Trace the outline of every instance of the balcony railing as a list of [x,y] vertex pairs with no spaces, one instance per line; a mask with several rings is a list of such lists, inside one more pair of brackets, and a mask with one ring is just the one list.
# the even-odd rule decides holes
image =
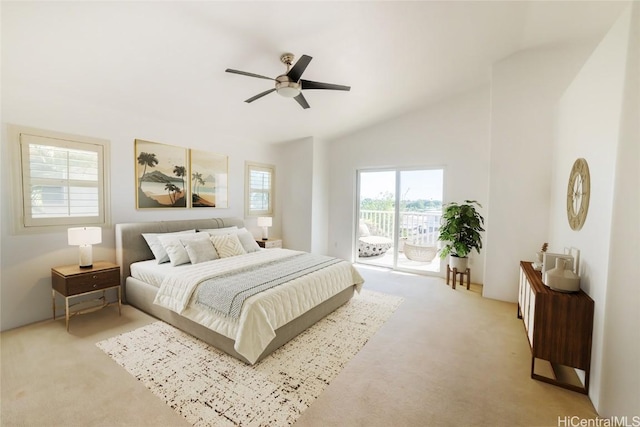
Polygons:
[[[399,212],[399,237],[403,238],[407,238],[407,241],[428,245],[436,246],[442,212],[438,211],[419,212],[403,211]],[[372,235],[387,237],[393,239],[395,224],[394,220],[395,216],[393,211],[360,210],[360,221],[366,225]]]

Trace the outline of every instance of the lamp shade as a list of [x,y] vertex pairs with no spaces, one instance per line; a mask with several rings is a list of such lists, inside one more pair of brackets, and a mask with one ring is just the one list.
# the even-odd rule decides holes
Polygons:
[[272,218],[270,217],[258,217],[257,221],[257,225],[261,227],[271,227],[272,225]]
[[73,228],[68,228],[68,244],[76,246],[89,245],[101,243],[102,239],[101,228],[99,227],[77,227]]

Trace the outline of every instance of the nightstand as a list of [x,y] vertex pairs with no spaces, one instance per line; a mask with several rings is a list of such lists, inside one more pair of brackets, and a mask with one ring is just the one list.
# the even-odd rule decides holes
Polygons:
[[280,239],[270,239],[266,240],[256,240],[256,241],[261,248],[267,248],[265,249],[276,248],[282,248],[282,240]]
[[[118,309],[121,316],[121,300],[120,267],[115,263],[100,261],[95,263],[89,268],[81,268],[77,265],[59,266],[51,269],[52,279],[52,299],[53,319],[56,320],[56,310],[55,297],[56,292],[65,298],[65,310],[66,328],[69,332],[69,319],[73,316],[101,309],[111,304],[106,301],[105,294],[106,290],[117,288],[118,294]],[[102,296],[96,299],[70,305],[69,300],[74,297],[90,294],[102,291]],[[77,305],[81,307],[73,311],[69,309]],[[97,306],[95,301],[101,301]]]

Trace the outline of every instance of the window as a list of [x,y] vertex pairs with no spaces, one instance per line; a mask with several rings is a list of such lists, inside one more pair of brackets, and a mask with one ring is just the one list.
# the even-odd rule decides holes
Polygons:
[[275,166],[246,162],[245,190],[245,216],[273,215],[275,170]]
[[107,225],[107,164],[108,141],[66,135],[45,131],[13,127],[10,133],[16,140],[19,169],[17,182],[21,182],[21,188],[16,190],[17,197],[16,210],[17,217],[22,219],[17,225],[19,230],[43,230],[49,227],[75,225]]

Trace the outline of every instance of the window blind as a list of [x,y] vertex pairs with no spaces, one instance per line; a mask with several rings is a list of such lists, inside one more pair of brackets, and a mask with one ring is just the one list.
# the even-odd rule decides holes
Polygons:
[[20,138],[22,157],[23,201],[24,226],[37,226],[104,222],[103,158],[104,154],[102,145],[64,140],[21,133]]
[[247,164],[247,178],[248,184],[247,188],[248,198],[247,202],[248,210],[247,214],[251,216],[258,215],[272,214],[273,210],[273,185],[274,171],[273,167],[251,164]]

